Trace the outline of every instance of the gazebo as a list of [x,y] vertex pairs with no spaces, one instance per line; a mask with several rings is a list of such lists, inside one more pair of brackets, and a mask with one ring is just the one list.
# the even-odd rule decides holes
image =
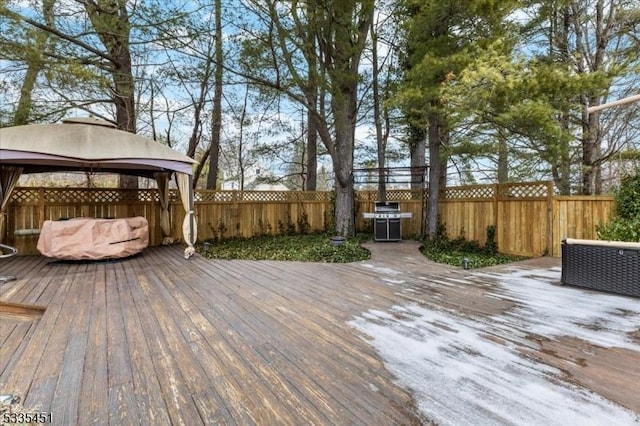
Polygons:
[[6,221],[5,212],[11,192],[15,186],[21,174],[80,170],[85,171],[119,173],[156,179],[159,188],[161,211],[160,223],[165,239],[171,234],[169,215],[169,179],[175,173],[182,203],[186,213],[183,225],[183,235],[186,243],[185,258],[189,258],[195,252],[194,245],[197,235],[197,225],[194,217],[192,179],[192,165],[197,162],[191,158],[153,140],[131,133],[116,129],[112,124],[104,120],[88,118],[65,119],[61,124],[38,124],[0,128],[0,242],[3,238]]

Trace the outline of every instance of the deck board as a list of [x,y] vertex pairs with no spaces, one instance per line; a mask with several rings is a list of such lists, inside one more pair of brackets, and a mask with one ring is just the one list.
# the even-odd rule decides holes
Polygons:
[[123,317],[127,318],[125,325],[125,331],[129,346],[128,351],[131,362],[131,369],[134,389],[144,389],[146,392],[136,392],[135,396],[137,409],[140,416],[151,424],[170,424],[170,419],[167,404],[164,399],[160,381],[165,379],[159,375],[154,363],[150,361],[153,357],[151,348],[148,342],[150,335],[157,326],[155,322],[147,323],[147,317],[142,311],[146,305],[144,298],[139,292],[138,286],[131,286],[123,294],[121,309]]
[[[342,265],[290,262],[212,261],[197,256],[185,261],[178,246],[149,248],[139,256],[116,262],[55,263],[38,256],[14,257],[3,264],[3,272],[18,276],[18,280],[0,285],[0,301],[41,305],[47,308],[38,320],[0,323],[0,393],[16,392],[28,406],[53,413],[55,424],[292,424],[408,424],[429,423],[419,415],[410,391],[400,387],[372,345],[348,322],[372,310],[387,311],[394,306],[411,303],[486,317],[512,309],[515,303],[500,293],[490,279],[424,262],[413,249],[398,245],[401,250],[386,257],[377,252],[371,261]],[[606,373],[606,362],[637,362],[638,353],[602,350],[593,366],[594,374],[576,368],[575,374],[594,389],[612,397],[618,395],[626,407],[636,402],[623,391],[634,386],[634,379],[615,371]],[[518,339],[524,354],[550,364],[559,362],[538,351],[545,345],[560,353],[558,348],[529,339]],[[487,338],[497,342],[513,339],[508,329],[495,328]],[[404,271],[402,277],[394,276],[394,269]]]
[[13,367],[11,366],[16,362],[12,355],[22,352],[30,335],[37,324],[38,320],[34,320],[26,321],[21,319],[17,320],[11,319],[4,316],[0,320],[0,375],[6,371],[10,371]]
[[79,412],[83,414],[83,419],[90,424],[108,424],[108,387],[103,385],[108,382],[108,372],[107,365],[108,355],[107,332],[106,279],[104,268],[96,267],[89,308],[91,313],[88,324],[88,330],[87,349],[85,355],[85,363],[87,367],[82,375],[81,392],[85,397],[79,399]]

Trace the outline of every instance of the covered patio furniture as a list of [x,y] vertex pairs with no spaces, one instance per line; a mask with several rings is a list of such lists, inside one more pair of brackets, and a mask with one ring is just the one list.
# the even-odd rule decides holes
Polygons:
[[149,240],[148,221],[143,217],[130,217],[132,218],[110,219],[78,218],[59,221],[45,220],[39,238],[37,248],[46,257],[69,260],[88,260],[111,259],[127,257],[139,253],[148,246]]

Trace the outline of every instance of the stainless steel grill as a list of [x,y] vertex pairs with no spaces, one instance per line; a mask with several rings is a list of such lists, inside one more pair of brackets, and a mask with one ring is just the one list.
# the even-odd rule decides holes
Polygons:
[[375,241],[399,241],[402,239],[401,224],[401,219],[411,218],[413,213],[407,212],[400,212],[400,202],[379,201],[375,203],[375,208],[373,213],[369,212],[363,213],[363,217],[369,219],[374,219],[374,237]]

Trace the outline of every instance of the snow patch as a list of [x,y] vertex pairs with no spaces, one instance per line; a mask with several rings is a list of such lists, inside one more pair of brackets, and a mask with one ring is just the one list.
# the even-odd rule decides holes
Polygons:
[[391,286],[395,285],[396,284],[401,284],[407,282],[404,280],[399,280],[387,278],[381,278],[382,281]]
[[563,286],[559,285],[561,272],[560,268],[552,268],[548,270],[516,270],[507,274],[476,274],[480,276],[491,277],[502,287],[501,293],[493,296],[516,301],[520,306],[510,313],[509,320],[525,324],[529,332],[547,336],[562,335],[569,329],[572,336],[585,340],[604,347],[622,347],[640,352],[640,344],[631,340],[628,334],[640,328],[640,303],[633,298]]
[[381,267],[370,263],[366,263],[362,265],[362,266],[373,270],[381,274],[396,275],[398,275],[402,273],[400,272],[395,270],[387,267]]
[[[502,314],[487,318],[462,317],[458,314],[439,309],[429,309],[412,303],[392,308],[389,312],[371,310],[349,323],[371,338],[370,343],[379,351],[387,367],[403,385],[412,390],[422,413],[439,425],[565,425],[570,424],[593,425],[639,425],[640,415],[611,402],[590,390],[561,381],[563,372],[555,368],[518,355],[515,342],[527,343],[526,334],[535,333],[549,337],[571,335],[605,347],[618,346],[640,351],[640,346],[629,339],[627,332],[640,329],[640,306],[638,300],[555,285],[560,281],[559,268],[547,270],[514,270],[507,273],[474,273],[478,277],[489,277],[501,287],[501,291],[491,293],[487,296],[514,301],[517,307]],[[497,336],[496,342],[485,336]]]

